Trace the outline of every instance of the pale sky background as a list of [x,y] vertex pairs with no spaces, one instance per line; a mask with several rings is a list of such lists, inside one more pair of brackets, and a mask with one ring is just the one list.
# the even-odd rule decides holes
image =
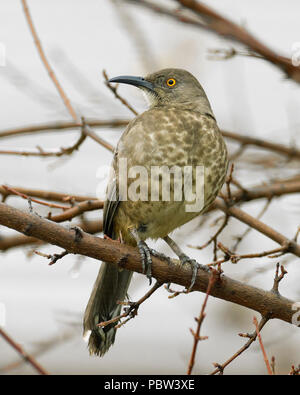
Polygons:
[[[120,10],[111,0],[27,0],[43,47],[53,68],[76,109],[86,117],[99,119],[132,118],[132,114],[116,100],[103,84],[102,70],[106,69],[110,77],[122,74],[141,75],[167,67],[185,68],[194,74],[204,87],[221,128],[287,144],[299,144],[300,130],[300,86],[285,79],[283,73],[263,60],[239,56],[227,61],[208,60],[208,49],[229,48],[231,43],[201,30],[183,25],[140,8],[125,4]],[[29,256],[32,248],[13,250],[0,254],[0,302],[6,311],[5,330],[31,353],[56,336],[55,347],[36,358],[51,374],[182,374],[186,372],[193,341],[189,328],[195,326],[194,317],[199,314],[204,295],[197,292],[171,299],[163,288],[141,307],[138,316],[118,331],[116,342],[104,358],[90,357],[81,336],[82,317],[100,262],[69,255],[50,268],[41,256]],[[0,67],[0,130],[23,126],[71,119],[67,112],[39,58],[18,0],[0,0],[0,42],[6,46],[6,67]],[[77,153],[68,158],[52,159],[0,156],[0,183],[78,194],[95,195],[98,181],[96,176],[99,166],[110,164],[111,153],[88,139]],[[232,0],[213,0],[208,3],[224,15],[245,26],[264,42],[283,55],[290,56],[293,43],[300,41],[299,19],[300,5],[299,1],[267,0],[244,1]],[[252,317],[256,312],[210,297],[201,335],[209,335],[209,340],[200,342],[194,373],[205,374],[213,370],[213,362],[224,363],[245,341],[237,333],[253,331]],[[275,355],[278,372],[287,374],[291,364],[299,364],[299,329],[279,321],[268,322],[262,334],[268,356]],[[293,237],[299,222],[299,196],[290,196],[273,201],[263,220],[288,237]],[[221,213],[217,213],[200,229],[198,219],[176,231],[174,237],[188,254],[203,264],[212,260],[211,248],[198,252],[186,244],[203,244],[217,228],[210,225]],[[0,149],[34,148],[38,145],[45,149],[71,146],[78,133],[67,131],[0,140]],[[269,290],[272,286],[276,260],[265,259],[242,261],[238,265],[224,264],[223,271],[233,278],[242,280],[256,269],[267,266],[268,270],[251,277],[249,283]],[[266,374],[266,370],[259,346],[255,344],[226,369],[226,373]],[[284,176],[298,169],[284,170],[281,165],[265,171],[246,162],[236,168],[236,177],[245,185],[256,184],[273,176]],[[280,288],[284,296],[300,301],[298,259],[286,256],[288,274]],[[239,253],[257,252],[276,247],[274,243],[253,230],[241,244]],[[122,86],[119,90],[139,112],[146,108],[142,94],[134,87]],[[241,234],[246,228],[233,219],[220,238],[227,247],[233,244],[233,236]],[[148,283],[142,275],[135,275],[129,294],[134,301],[148,291]],[[0,338],[0,368],[18,359],[17,353]],[[97,132],[115,146],[122,130],[101,130]],[[263,206],[263,201],[242,206],[247,212],[257,215]],[[9,373],[30,374],[34,372],[30,366],[23,365]],[[11,197],[7,203],[27,210],[26,202]],[[59,248],[46,246],[38,249],[46,253],[58,252]],[[163,244],[157,243],[156,249],[171,254]],[[249,150],[248,158],[256,154],[264,155],[264,151]],[[14,233],[0,227],[0,236]],[[67,333],[71,333],[69,341],[58,342]],[[96,218],[102,212],[93,212],[89,217]],[[40,213],[47,213],[39,206],[33,206]]]

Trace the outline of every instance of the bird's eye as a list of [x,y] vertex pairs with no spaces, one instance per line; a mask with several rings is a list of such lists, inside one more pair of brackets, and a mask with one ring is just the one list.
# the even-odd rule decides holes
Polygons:
[[166,83],[169,87],[172,87],[176,85],[176,80],[173,78],[171,78],[167,80]]

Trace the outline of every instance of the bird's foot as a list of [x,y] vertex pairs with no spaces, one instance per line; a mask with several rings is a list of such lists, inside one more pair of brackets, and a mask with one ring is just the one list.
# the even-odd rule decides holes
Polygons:
[[168,264],[172,263],[171,262],[171,258],[166,255],[157,251],[154,249],[150,249],[150,251],[151,255],[152,255],[160,259],[167,261]]
[[200,264],[194,259],[189,258],[187,255],[183,254],[182,253],[179,257],[181,264],[181,265],[190,264],[192,271],[192,277],[190,286],[187,289],[187,291],[190,291],[193,287],[195,283],[198,270],[200,268]]
[[143,271],[146,275],[149,280],[149,285],[151,285],[152,281],[152,264],[151,251],[147,244],[142,240],[137,241],[137,246],[139,250],[141,257],[141,259]]

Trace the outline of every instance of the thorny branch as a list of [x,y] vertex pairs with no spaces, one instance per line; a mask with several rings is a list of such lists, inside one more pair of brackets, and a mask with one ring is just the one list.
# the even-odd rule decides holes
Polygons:
[[193,336],[194,340],[194,342],[191,355],[188,366],[187,375],[191,375],[194,366],[198,343],[200,340],[204,340],[208,338],[207,336],[200,336],[200,332],[203,321],[205,317],[205,310],[210,293],[212,288],[220,275],[217,271],[213,269],[211,272],[211,275],[208,284],[205,298],[201,308],[200,314],[198,318],[194,318],[197,323],[197,328],[195,333],[191,328],[190,330]]
[[[245,351],[249,348],[252,343],[256,340],[258,333],[260,333],[262,329],[265,325],[271,318],[269,313],[262,315],[260,322],[256,326],[255,331],[251,334],[247,333],[247,334],[240,333],[239,336],[248,338],[249,340],[235,353],[225,362],[223,364],[213,363],[216,369],[210,374],[213,375],[217,373],[223,374],[224,369],[233,361]],[[279,268],[279,264],[277,264],[275,274],[273,285],[271,292],[275,292],[278,296],[278,285],[280,281],[284,278],[284,276],[287,272],[281,266],[281,275],[278,275]]]
[[[66,220],[70,220],[86,211],[96,210],[103,207],[103,202],[98,200],[92,196],[80,196],[67,193],[59,193],[51,191],[36,190],[29,188],[23,188],[13,187],[12,189],[25,195],[30,196],[30,198],[37,197],[52,201],[63,202],[69,202],[74,206],[60,214],[48,216],[54,221],[62,222]],[[267,198],[285,195],[286,194],[300,192],[300,182],[294,177],[288,179],[276,181],[272,184],[266,185],[259,185],[246,190],[242,187],[235,191],[231,191],[231,199],[235,204],[263,198]],[[30,240],[23,236],[14,236],[10,238],[0,240],[0,250],[6,250],[6,249],[25,244],[30,244]],[[290,252],[289,241],[282,236],[278,240],[283,243],[279,250],[274,250],[258,253],[261,257],[278,252]],[[203,248],[211,242],[215,241],[227,223],[225,217],[222,226],[210,240],[205,245],[197,248]],[[250,256],[240,256],[235,252],[231,252],[227,248],[227,261],[233,256],[233,260],[239,260]],[[0,193],[3,197],[3,202],[12,192],[0,186]],[[215,201],[208,211],[216,210],[223,203]],[[291,242],[292,244],[297,242],[296,235]],[[226,215],[230,217],[229,213],[225,212]],[[277,232],[274,234],[278,236]],[[250,228],[252,228],[250,223]]]
[[[257,334],[256,329],[253,333],[249,334],[238,334],[242,337],[246,337],[250,339],[235,353],[226,361],[222,364],[217,363],[213,363],[216,369],[209,374],[213,375],[218,374],[216,373],[223,374],[225,368],[246,350],[250,347],[251,344],[255,341],[257,337]],[[258,325],[258,327],[259,331],[263,330],[262,329],[268,321],[269,319],[263,316]]]
[[[36,215],[23,212],[0,202],[0,224],[18,231],[28,236],[34,237],[58,246],[62,248],[69,253],[79,254],[117,265],[132,271],[142,272],[142,268],[140,262],[140,257],[137,249],[117,242],[102,239],[83,232],[80,233],[80,237],[74,237],[74,230],[69,230],[51,221],[43,219]],[[211,291],[211,295],[226,300],[233,302],[260,312],[262,315],[271,314],[271,318],[278,318],[284,321],[291,323],[294,312],[292,306],[294,302],[283,297],[279,297],[273,292],[264,291],[258,288],[236,281],[224,275],[222,275],[216,285]],[[181,266],[177,261],[173,261],[174,265],[167,262],[154,256],[152,267],[153,277],[162,283],[172,282],[186,287],[190,286],[191,271],[190,267],[186,268]],[[206,292],[210,276],[210,272],[207,266],[200,265],[193,290],[196,291]],[[263,305],[260,301],[264,300]]]
[[118,302],[121,304],[128,307],[125,308],[123,313],[119,315],[108,321],[100,322],[97,326],[104,327],[113,323],[119,322],[121,319],[126,318],[126,319],[115,326],[116,330],[122,326],[132,319],[138,314],[138,310],[141,304],[145,302],[157,289],[161,287],[162,283],[158,281],[157,281],[151,289],[142,297],[136,302],[129,301],[125,302]]

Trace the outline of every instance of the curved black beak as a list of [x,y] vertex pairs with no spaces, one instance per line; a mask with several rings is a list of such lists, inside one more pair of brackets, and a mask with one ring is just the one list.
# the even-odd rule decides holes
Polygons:
[[154,90],[154,87],[152,83],[146,80],[142,77],[130,76],[119,76],[117,77],[112,78],[107,82],[112,83],[112,82],[117,83],[123,83],[136,86],[137,87],[143,87],[149,90]]

